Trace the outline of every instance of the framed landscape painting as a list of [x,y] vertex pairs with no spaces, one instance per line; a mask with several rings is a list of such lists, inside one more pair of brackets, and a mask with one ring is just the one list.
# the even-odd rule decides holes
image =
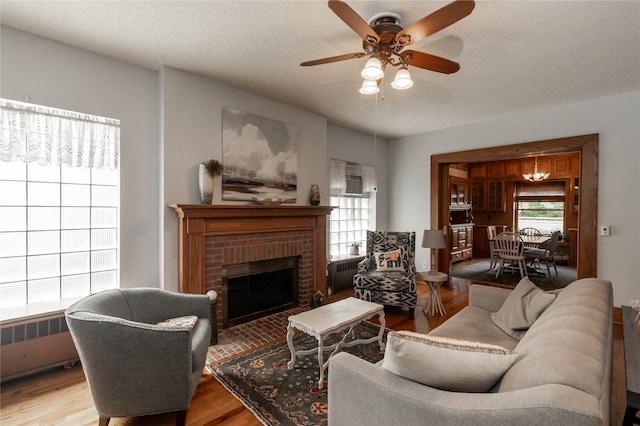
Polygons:
[[222,200],[251,201],[260,204],[296,203],[297,197],[297,129],[292,125],[230,108],[223,108],[222,129],[223,160],[224,170],[222,178]]

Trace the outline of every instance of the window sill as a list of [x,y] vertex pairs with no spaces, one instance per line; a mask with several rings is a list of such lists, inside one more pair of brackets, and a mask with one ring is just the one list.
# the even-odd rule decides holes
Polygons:
[[30,320],[36,318],[55,315],[63,312],[72,304],[82,297],[71,298],[48,302],[44,302],[21,306],[0,309],[0,325]]

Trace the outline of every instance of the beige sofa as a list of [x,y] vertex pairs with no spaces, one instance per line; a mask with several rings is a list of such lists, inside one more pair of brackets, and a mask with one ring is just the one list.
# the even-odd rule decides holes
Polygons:
[[[499,345],[508,351],[515,361],[489,390],[480,392],[451,391],[429,386],[383,369],[388,360],[375,365],[347,353],[339,353],[329,361],[329,426],[351,425],[517,425],[609,425],[612,365],[612,287],[610,281],[590,278],[576,281],[557,293],[555,298],[526,331],[521,330],[519,340],[503,331],[492,319],[501,309],[511,290],[472,284],[469,293],[469,305],[428,335],[431,340],[440,336]],[[414,370],[428,379],[439,374],[444,370],[442,359],[419,357]],[[391,358],[392,347],[388,344],[385,356]],[[469,367],[464,363],[458,363],[460,370]],[[395,362],[401,370],[407,363]]]

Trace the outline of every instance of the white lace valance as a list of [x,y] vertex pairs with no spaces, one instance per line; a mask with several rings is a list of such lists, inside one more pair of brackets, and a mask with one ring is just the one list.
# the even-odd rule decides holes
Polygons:
[[28,163],[35,161],[42,165],[50,164],[54,165],[63,164],[74,167],[118,169],[119,163],[120,133],[119,120],[51,108],[0,98],[0,161],[10,162],[18,160]]

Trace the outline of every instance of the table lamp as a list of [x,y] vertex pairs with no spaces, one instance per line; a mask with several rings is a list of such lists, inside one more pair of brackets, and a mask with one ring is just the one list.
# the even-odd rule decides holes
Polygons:
[[430,249],[431,255],[431,260],[429,273],[432,273],[435,263],[434,249],[440,249],[446,247],[443,230],[424,230],[422,242],[422,247]]

